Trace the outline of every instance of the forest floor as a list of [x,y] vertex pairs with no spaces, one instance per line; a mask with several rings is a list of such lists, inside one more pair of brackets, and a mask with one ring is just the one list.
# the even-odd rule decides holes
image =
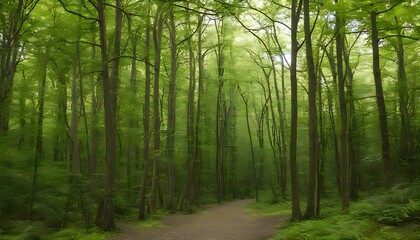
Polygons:
[[227,240],[264,240],[268,239],[275,233],[276,229],[287,224],[290,216],[284,215],[262,215],[257,213],[253,210],[246,209],[245,206],[254,200],[240,200],[227,203],[220,205],[212,205],[207,207],[202,211],[195,214],[183,215],[175,215],[165,216],[160,219],[162,225],[153,228],[140,226],[132,222],[118,222],[119,233],[109,240]]

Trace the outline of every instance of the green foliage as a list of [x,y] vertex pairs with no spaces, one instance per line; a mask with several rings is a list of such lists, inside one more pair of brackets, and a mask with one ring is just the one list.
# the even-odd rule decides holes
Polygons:
[[374,220],[380,223],[390,225],[398,225],[404,222],[409,220],[408,209],[403,205],[396,205],[386,204],[388,205],[383,205],[378,209],[376,211],[372,216]]
[[320,220],[310,220],[302,222],[296,222],[276,236],[275,239],[360,239],[363,234],[359,231],[366,223],[352,219],[345,215],[337,215],[332,217]]
[[[357,202],[352,203],[347,214],[343,213],[339,208],[336,199],[324,199],[321,201],[322,217],[319,219],[297,222],[293,223],[285,229],[278,232],[274,239],[402,239],[418,239],[419,235],[418,228],[418,223],[420,219],[420,205],[418,187],[418,183],[404,184],[396,186],[386,193],[378,193],[374,195]],[[259,209],[265,209],[265,207]]]
[[5,229],[2,229],[6,231],[2,233],[5,235],[1,235],[2,232],[0,232],[0,239],[5,239],[33,240],[42,239],[42,237],[48,234],[48,230],[44,222],[40,221],[35,221],[31,222],[27,221],[15,221],[11,222],[8,222]]
[[108,239],[111,235],[110,233],[106,233],[102,232],[97,229],[92,230],[87,233],[82,229],[70,227],[59,231],[46,237],[45,239],[48,240],[97,240]]
[[260,193],[260,200],[258,203],[254,202],[248,205],[247,208],[251,210],[255,210],[261,213],[269,215],[280,215],[280,214],[284,215],[291,214],[291,202],[288,200],[282,199],[284,200],[279,200],[277,196],[276,197],[273,193],[266,191],[264,191]]

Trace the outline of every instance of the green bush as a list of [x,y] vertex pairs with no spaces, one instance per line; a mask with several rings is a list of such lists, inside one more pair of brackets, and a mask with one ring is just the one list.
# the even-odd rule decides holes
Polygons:
[[410,219],[409,212],[408,208],[404,205],[392,205],[388,204],[383,206],[379,209],[377,211],[374,215],[373,213],[373,219],[379,223],[385,224],[388,225],[398,225],[403,223],[409,220]]
[[420,201],[410,200],[406,207],[407,207],[408,214],[410,217],[412,221],[420,221]]

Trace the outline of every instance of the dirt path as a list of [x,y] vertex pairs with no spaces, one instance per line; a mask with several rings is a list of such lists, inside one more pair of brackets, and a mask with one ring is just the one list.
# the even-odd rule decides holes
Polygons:
[[116,224],[121,230],[120,234],[115,236],[110,240],[265,240],[269,238],[281,224],[285,224],[289,217],[287,216],[267,216],[257,215],[245,210],[244,206],[254,200],[240,200],[220,205],[210,206],[200,213],[189,215],[175,215],[163,217],[161,220],[164,226],[155,228],[145,228],[131,225],[127,223]]

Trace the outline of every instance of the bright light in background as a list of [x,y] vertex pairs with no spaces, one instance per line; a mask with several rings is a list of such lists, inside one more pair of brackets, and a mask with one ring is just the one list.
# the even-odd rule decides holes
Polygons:
[[291,58],[291,57],[290,53],[286,52],[284,54],[284,60],[281,55],[276,55],[273,57],[275,62],[278,63],[282,63],[282,61],[284,61],[285,58],[286,62],[285,62],[287,66],[287,63],[290,64]]

